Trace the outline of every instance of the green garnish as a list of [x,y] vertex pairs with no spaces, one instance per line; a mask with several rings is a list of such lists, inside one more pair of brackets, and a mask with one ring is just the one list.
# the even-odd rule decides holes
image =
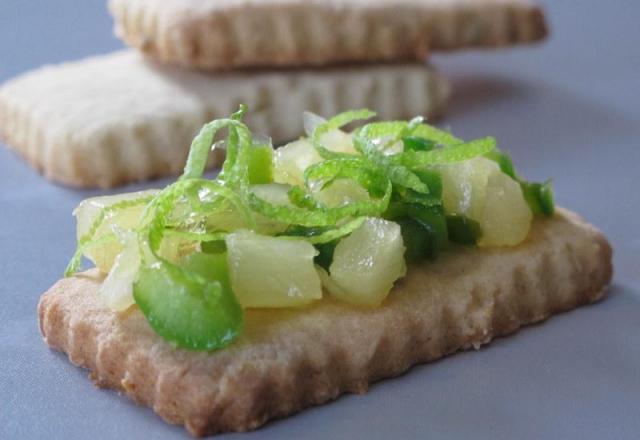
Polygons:
[[401,231],[404,243],[406,248],[405,253],[405,258],[408,263],[418,263],[424,260],[426,255],[431,260],[436,254],[437,245],[434,242],[434,237],[431,231],[419,222],[411,218],[408,217],[395,220],[401,227]]
[[[279,271],[279,262],[298,265],[296,286],[315,286],[313,295],[277,290],[288,285],[286,266],[269,281],[270,296],[282,306],[309,303],[321,294],[313,262],[325,270],[320,277],[332,285],[328,288],[338,298],[358,304],[374,305],[383,300],[395,278],[404,274],[405,260],[414,263],[435,258],[450,242],[476,244],[482,235],[482,224],[473,218],[445,211],[442,169],[477,158],[490,164],[520,184],[524,198],[535,214],[553,214],[553,196],[550,184],[527,183],[518,177],[509,157],[496,149],[496,140],[489,137],[467,142],[425,123],[421,119],[367,123],[354,130],[350,136],[336,131],[344,126],[376,116],[369,110],[346,111],[326,121],[321,119],[304,145],[295,145],[305,151],[307,164],[293,174],[275,168],[274,150],[268,141],[256,140],[242,120],[247,108],[243,106],[229,118],[208,122],[193,141],[183,175],[161,192],[114,202],[91,217],[65,274],[69,276],[79,270],[82,254],[95,260],[91,252],[102,249],[100,269],[108,270],[119,251],[120,227],[127,230],[129,254],[140,267],[132,291],[134,300],[154,330],[166,340],[186,349],[213,350],[226,346],[239,336],[243,321],[243,305],[270,303],[251,289],[256,282],[245,277],[260,258],[259,245],[276,251],[268,267]],[[375,298],[369,298],[361,285],[351,285],[348,278],[351,270],[359,270],[350,257],[367,251],[375,252],[375,270],[390,270],[394,274],[366,271],[357,273],[364,284],[383,280],[385,285],[375,289]],[[226,159],[218,176],[212,180],[203,177],[212,146],[220,130],[227,130]],[[324,140],[333,133],[353,144],[338,150]],[[298,185],[285,184],[273,176],[296,174]],[[136,218],[135,226],[118,224],[118,214]],[[236,265],[243,265],[243,279],[228,262],[232,255]],[[244,288],[241,296],[233,289],[239,279]],[[305,261],[295,259],[295,252],[305,252]]]
[[480,237],[481,235],[481,231],[479,223],[465,216],[455,215],[450,215],[446,217],[449,236],[451,242],[467,245],[475,245]]
[[228,274],[226,254],[215,255],[200,253],[195,253],[185,258],[182,268],[166,263],[158,263],[140,268],[138,279],[133,288],[134,299],[153,329],[166,340],[184,348],[198,350],[210,350],[224,347],[230,343],[239,335],[243,320],[243,312],[231,289]]
[[315,263],[327,271],[333,260],[333,256],[338,240],[330,242],[316,245],[315,247],[318,252],[314,260]]
[[270,145],[262,145],[258,146],[254,146],[249,156],[248,165],[248,179],[250,184],[265,184],[273,181],[273,147]]
[[521,182],[521,184],[525,198],[527,201],[534,214],[542,214],[546,216],[553,216],[555,209],[554,197],[551,182],[548,181],[544,183],[535,183]]

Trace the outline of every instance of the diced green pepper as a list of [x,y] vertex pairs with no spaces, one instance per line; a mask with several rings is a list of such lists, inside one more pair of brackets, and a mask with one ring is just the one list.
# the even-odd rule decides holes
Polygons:
[[544,183],[535,183],[521,182],[522,191],[526,201],[535,215],[539,215],[552,216],[555,211],[555,207],[553,191],[551,182],[548,181]]
[[333,253],[338,242],[337,240],[331,242],[320,244],[316,244],[315,247],[319,254],[314,258],[314,263],[322,267],[327,271],[333,260]]
[[432,259],[436,257],[439,251],[445,247],[447,243],[447,236],[448,236],[446,219],[442,207],[438,206],[427,208],[419,205],[411,204],[408,208],[408,215],[422,225],[430,233],[431,247],[427,253],[427,257]]
[[511,157],[507,154],[501,151],[497,147],[483,156],[494,161],[498,164],[502,172],[506,174],[514,179],[518,180],[518,178]]
[[420,223],[410,218],[395,220],[400,226],[404,244],[406,249],[405,253],[405,257],[408,263],[418,263],[422,261],[427,257],[433,254],[434,245],[431,239],[431,233]]
[[481,236],[481,229],[479,223],[463,215],[449,215],[446,217],[447,223],[449,240],[456,243],[467,245],[475,245]]
[[483,155],[499,164],[500,170],[520,183],[525,199],[534,215],[539,215],[552,216],[555,210],[555,206],[552,186],[550,181],[543,183],[531,183],[519,178],[516,172],[510,156],[502,152],[496,148],[492,151]]
[[397,222],[401,225],[401,230],[404,242],[407,250],[405,254],[408,260],[414,263],[426,259],[435,259],[441,249],[445,247],[447,243],[447,226],[445,217],[441,206],[436,206],[428,207],[418,204],[396,203],[389,206],[391,208],[385,213],[385,217]]
[[218,254],[226,252],[226,245],[224,240],[217,240],[214,241],[201,242],[200,246],[203,253],[212,254]]
[[414,169],[413,172],[419,177],[422,182],[426,184],[429,189],[429,195],[436,198],[441,198],[442,194],[442,179],[440,173],[433,170],[425,169]]
[[243,312],[230,286],[227,267],[226,254],[209,254],[195,253],[186,258],[183,267],[160,261],[141,269],[133,290],[135,301],[153,329],[166,340],[174,343],[183,348],[195,350],[214,350],[228,345],[239,335],[243,321]]

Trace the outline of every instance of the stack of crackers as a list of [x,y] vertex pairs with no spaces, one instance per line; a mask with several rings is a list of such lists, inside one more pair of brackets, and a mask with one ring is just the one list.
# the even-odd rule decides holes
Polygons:
[[326,116],[348,109],[367,107],[378,112],[380,119],[404,119],[417,115],[433,117],[442,112],[449,96],[449,85],[426,61],[431,52],[502,46],[539,41],[547,34],[542,10],[527,0],[110,0],[117,35],[132,48],[75,62],[40,68],[12,80],[0,88],[0,138],[49,179],[77,187],[107,187],[181,172],[192,137],[205,122],[230,115],[243,102],[251,109],[245,120],[253,131],[271,135],[275,144],[294,139],[304,132],[300,114],[306,110]]

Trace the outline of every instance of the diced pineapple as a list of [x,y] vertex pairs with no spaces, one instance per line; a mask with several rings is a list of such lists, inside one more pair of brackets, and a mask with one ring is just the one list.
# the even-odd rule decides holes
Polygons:
[[121,311],[125,310],[134,304],[133,291],[133,284],[136,280],[141,260],[137,238],[134,234],[130,233],[124,236],[124,246],[122,250],[115,259],[115,261],[108,275],[100,286],[99,293],[105,305],[115,311]]
[[289,190],[291,189],[291,185],[276,183],[272,183],[270,184],[260,184],[251,186],[251,191],[261,198],[273,204],[280,205],[291,206],[288,195]]
[[337,298],[348,297],[348,293],[338,285],[324,268],[316,264],[316,270],[318,274],[321,281],[322,286],[328,293]]
[[320,136],[320,143],[329,150],[335,152],[351,154],[355,155],[359,154],[353,145],[352,135],[341,130],[337,129],[326,132]]
[[[237,210],[233,205],[229,204],[226,208],[207,215],[206,220],[206,228],[211,231],[232,231],[240,229],[246,229],[250,227],[243,213]],[[257,196],[273,204],[290,206],[288,194],[291,185],[270,183],[264,184],[251,185],[250,190]],[[276,234],[284,231],[289,225],[263,216],[256,214],[255,218],[257,225],[257,229],[260,233],[269,234]]]
[[331,184],[314,194],[315,198],[329,207],[339,207],[351,203],[365,201],[370,199],[368,192],[359,184],[352,179],[337,179],[331,183]]
[[482,158],[476,158],[466,161],[445,165],[440,168],[442,179],[443,192],[442,196],[446,214],[457,214],[466,216],[480,222],[484,208],[484,204],[488,179],[490,174],[499,170],[498,164],[488,159]]
[[339,242],[335,249],[332,263],[329,268],[330,277],[336,286],[326,285],[331,294],[342,300],[359,305],[375,306],[380,304],[387,296],[396,280],[406,274],[406,267],[404,256],[405,249],[402,238],[400,226],[396,223],[377,218],[369,218],[362,225],[350,235]]
[[[257,196],[275,205],[292,206],[288,196],[288,192],[291,187],[290,185],[274,183],[266,184],[254,185],[250,188]],[[277,234],[285,231],[289,225],[289,224],[256,214],[256,229],[259,233],[268,235]]]
[[402,142],[398,141],[388,146],[383,150],[383,154],[387,156],[398,154],[403,152],[404,150],[404,146]]
[[169,235],[165,235],[162,239],[158,252],[161,257],[173,263],[177,264],[186,256],[196,252],[197,248],[196,242],[191,240],[185,239],[181,237]]
[[510,177],[499,171],[491,174],[488,180],[484,213],[480,222],[482,235],[478,243],[479,246],[509,246],[516,245],[524,240],[528,235],[533,215],[524,198],[520,185]]
[[463,215],[479,223],[482,234],[478,246],[509,246],[518,244],[525,239],[529,231],[532,218],[532,213],[525,200],[518,182],[502,172],[497,163],[485,158],[480,157],[465,161],[440,167],[442,177],[443,189],[443,201],[446,214]]
[[[143,191],[110,196],[105,196],[90,198],[82,201],[74,211],[77,222],[77,239],[81,238],[87,233],[102,210],[122,201],[146,198],[157,194],[158,190]],[[113,232],[113,226],[126,230],[136,226],[145,207],[144,203],[120,210],[107,216],[100,227],[96,231],[94,239],[100,238]],[[109,272],[116,257],[122,249],[122,245],[118,241],[113,241],[89,250],[84,254],[104,273]]]
[[315,149],[310,141],[306,139],[300,139],[277,149],[274,155],[274,167],[273,174],[274,182],[283,184],[300,185],[304,185],[304,172],[309,166],[321,161],[322,159]]
[[249,227],[245,218],[244,215],[232,206],[229,206],[224,209],[211,213],[206,216],[206,229],[212,231],[232,231],[238,229]]
[[231,282],[234,291],[240,303],[245,308],[261,307],[268,308],[302,306],[322,297],[321,283],[314,266],[313,260],[317,252],[311,244],[303,240],[265,236],[244,230],[227,235],[226,241]]
[[[306,138],[303,138],[285,145],[275,150],[274,157],[273,180],[277,183],[296,185],[304,185],[304,171],[310,166],[323,160],[315,149],[310,140]],[[335,152],[351,154],[359,154],[354,148],[351,135],[340,130],[333,130],[323,134],[320,138],[320,141],[324,147],[331,151]]]

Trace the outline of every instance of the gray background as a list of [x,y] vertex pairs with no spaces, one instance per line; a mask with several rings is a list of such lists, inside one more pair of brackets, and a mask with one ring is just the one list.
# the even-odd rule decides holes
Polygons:
[[[599,305],[582,308],[493,343],[480,351],[460,354],[429,365],[415,368],[407,375],[377,384],[364,396],[345,396],[332,404],[308,410],[288,419],[271,423],[258,432],[234,438],[417,438],[532,439],[537,438],[640,439],[640,221],[640,197],[638,193],[640,153],[640,5],[637,1],[557,0],[546,4],[553,32],[550,40],[542,46],[500,52],[436,57],[435,61],[454,81],[455,97],[444,123],[465,137],[496,135],[502,147],[510,151],[523,174],[536,180],[554,176],[559,203],[580,212],[604,230],[614,244],[616,274],[610,297]],[[86,373],[70,365],[63,356],[50,351],[42,342],[37,329],[35,309],[39,295],[59,278],[74,247],[73,206],[94,192],[77,191],[49,184],[6,148],[0,150],[0,438],[184,438],[184,430],[166,425],[148,409],[139,407],[113,392],[95,390]],[[111,35],[111,23],[102,1],[0,0],[0,81],[47,62],[57,62],[110,51],[121,46]]]

